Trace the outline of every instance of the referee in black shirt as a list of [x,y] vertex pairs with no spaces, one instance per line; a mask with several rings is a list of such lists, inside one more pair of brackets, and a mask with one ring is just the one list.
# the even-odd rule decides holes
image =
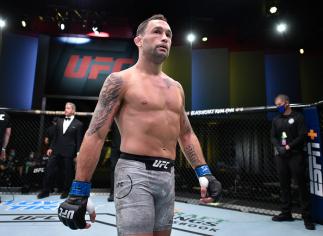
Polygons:
[[279,177],[281,190],[282,212],[271,219],[274,221],[293,221],[291,212],[292,208],[291,189],[291,178],[293,178],[298,186],[300,200],[302,211],[302,217],[304,221],[305,228],[309,230],[314,230],[315,226],[311,219],[309,209],[309,194],[306,183],[305,173],[307,164],[304,153],[304,146],[307,132],[305,122],[302,114],[291,110],[288,96],[281,94],[275,98],[275,104],[280,114],[273,119],[271,133],[271,140],[274,146],[275,152],[275,157],[277,165],[277,170]]

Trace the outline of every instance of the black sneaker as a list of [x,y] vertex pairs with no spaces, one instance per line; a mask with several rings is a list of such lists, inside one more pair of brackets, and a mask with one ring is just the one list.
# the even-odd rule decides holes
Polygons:
[[294,221],[294,219],[291,214],[281,213],[280,214],[272,217],[272,220],[275,221],[279,222],[284,221]]
[[306,229],[309,230],[315,230],[315,225],[312,220],[308,219],[304,219],[304,224]]
[[49,192],[47,191],[41,191],[37,196],[38,199],[40,199],[44,198],[49,197]]

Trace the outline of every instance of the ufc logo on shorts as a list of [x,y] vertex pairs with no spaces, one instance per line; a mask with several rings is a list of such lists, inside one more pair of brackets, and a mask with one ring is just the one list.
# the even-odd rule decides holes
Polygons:
[[308,143],[308,147],[307,145],[308,150],[309,164],[310,185],[310,190],[311,194],[313,194],[317,196],[323,197],[323,189],[322,170],[322,166],[318,161],[321,156],[320,149],[320,143]]
[[74,210],[66,210],[68,209],[64,210],[64,209],[60,207],[59,209],[59,213],[58,215],[63,218],[69,219],[73,219],[74,214]]
[[155,160],[155,161],[152,166],[155,167],[160,168],[164,167],[164,169],[167,169],[167,166],[170,162],[158,160]]
[[0,120],[2,121],[6,119],[4,117],[6,116],[3,114],[0,115]]

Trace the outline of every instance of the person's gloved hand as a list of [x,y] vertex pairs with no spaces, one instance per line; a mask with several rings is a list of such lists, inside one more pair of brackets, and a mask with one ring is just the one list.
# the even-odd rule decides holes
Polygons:
[[58,218],[64,225],[69,227],[74,230],[78,229],[82,229],[89,228],[92,224],[86,223],[85,218],[86,210],[90,215],[90,220],[94,223],[96,215],[93,204],[89,198],[91,186],[91,184],[87,182],[77,181],[73,181],[70,193],[68,198],[62,203],[60,205],[58,209]]
[[213,176],[208,166],[209,165],[203,165],[195,168],[195,171],[200,183],[201,189],[201,197],[200,201],[203,203],[209,203],[220,200],[219,199],[222,191],[222,186],[220,182]]

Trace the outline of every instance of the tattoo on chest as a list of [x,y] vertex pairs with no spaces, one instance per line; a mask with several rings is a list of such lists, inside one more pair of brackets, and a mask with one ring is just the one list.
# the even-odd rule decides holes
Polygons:
[[95,133],[104,125],[106,121],[109,117],[110,116],[113,109],[117,103],[119,95],[120,95],[123,82],[122,78],[118,76],[116,76],[112,74],[109,78],[105,81],[100,93],[99,100],[98,102],[95,110],[88,130],[87,131],[87,135],[92,135]]
[[188,145],[184,147],[184,151],[186,155],[186,157],[192,165],[197,165],[198,157],[196,152],[194,148],[194,145],[190,144],[191,145]]

